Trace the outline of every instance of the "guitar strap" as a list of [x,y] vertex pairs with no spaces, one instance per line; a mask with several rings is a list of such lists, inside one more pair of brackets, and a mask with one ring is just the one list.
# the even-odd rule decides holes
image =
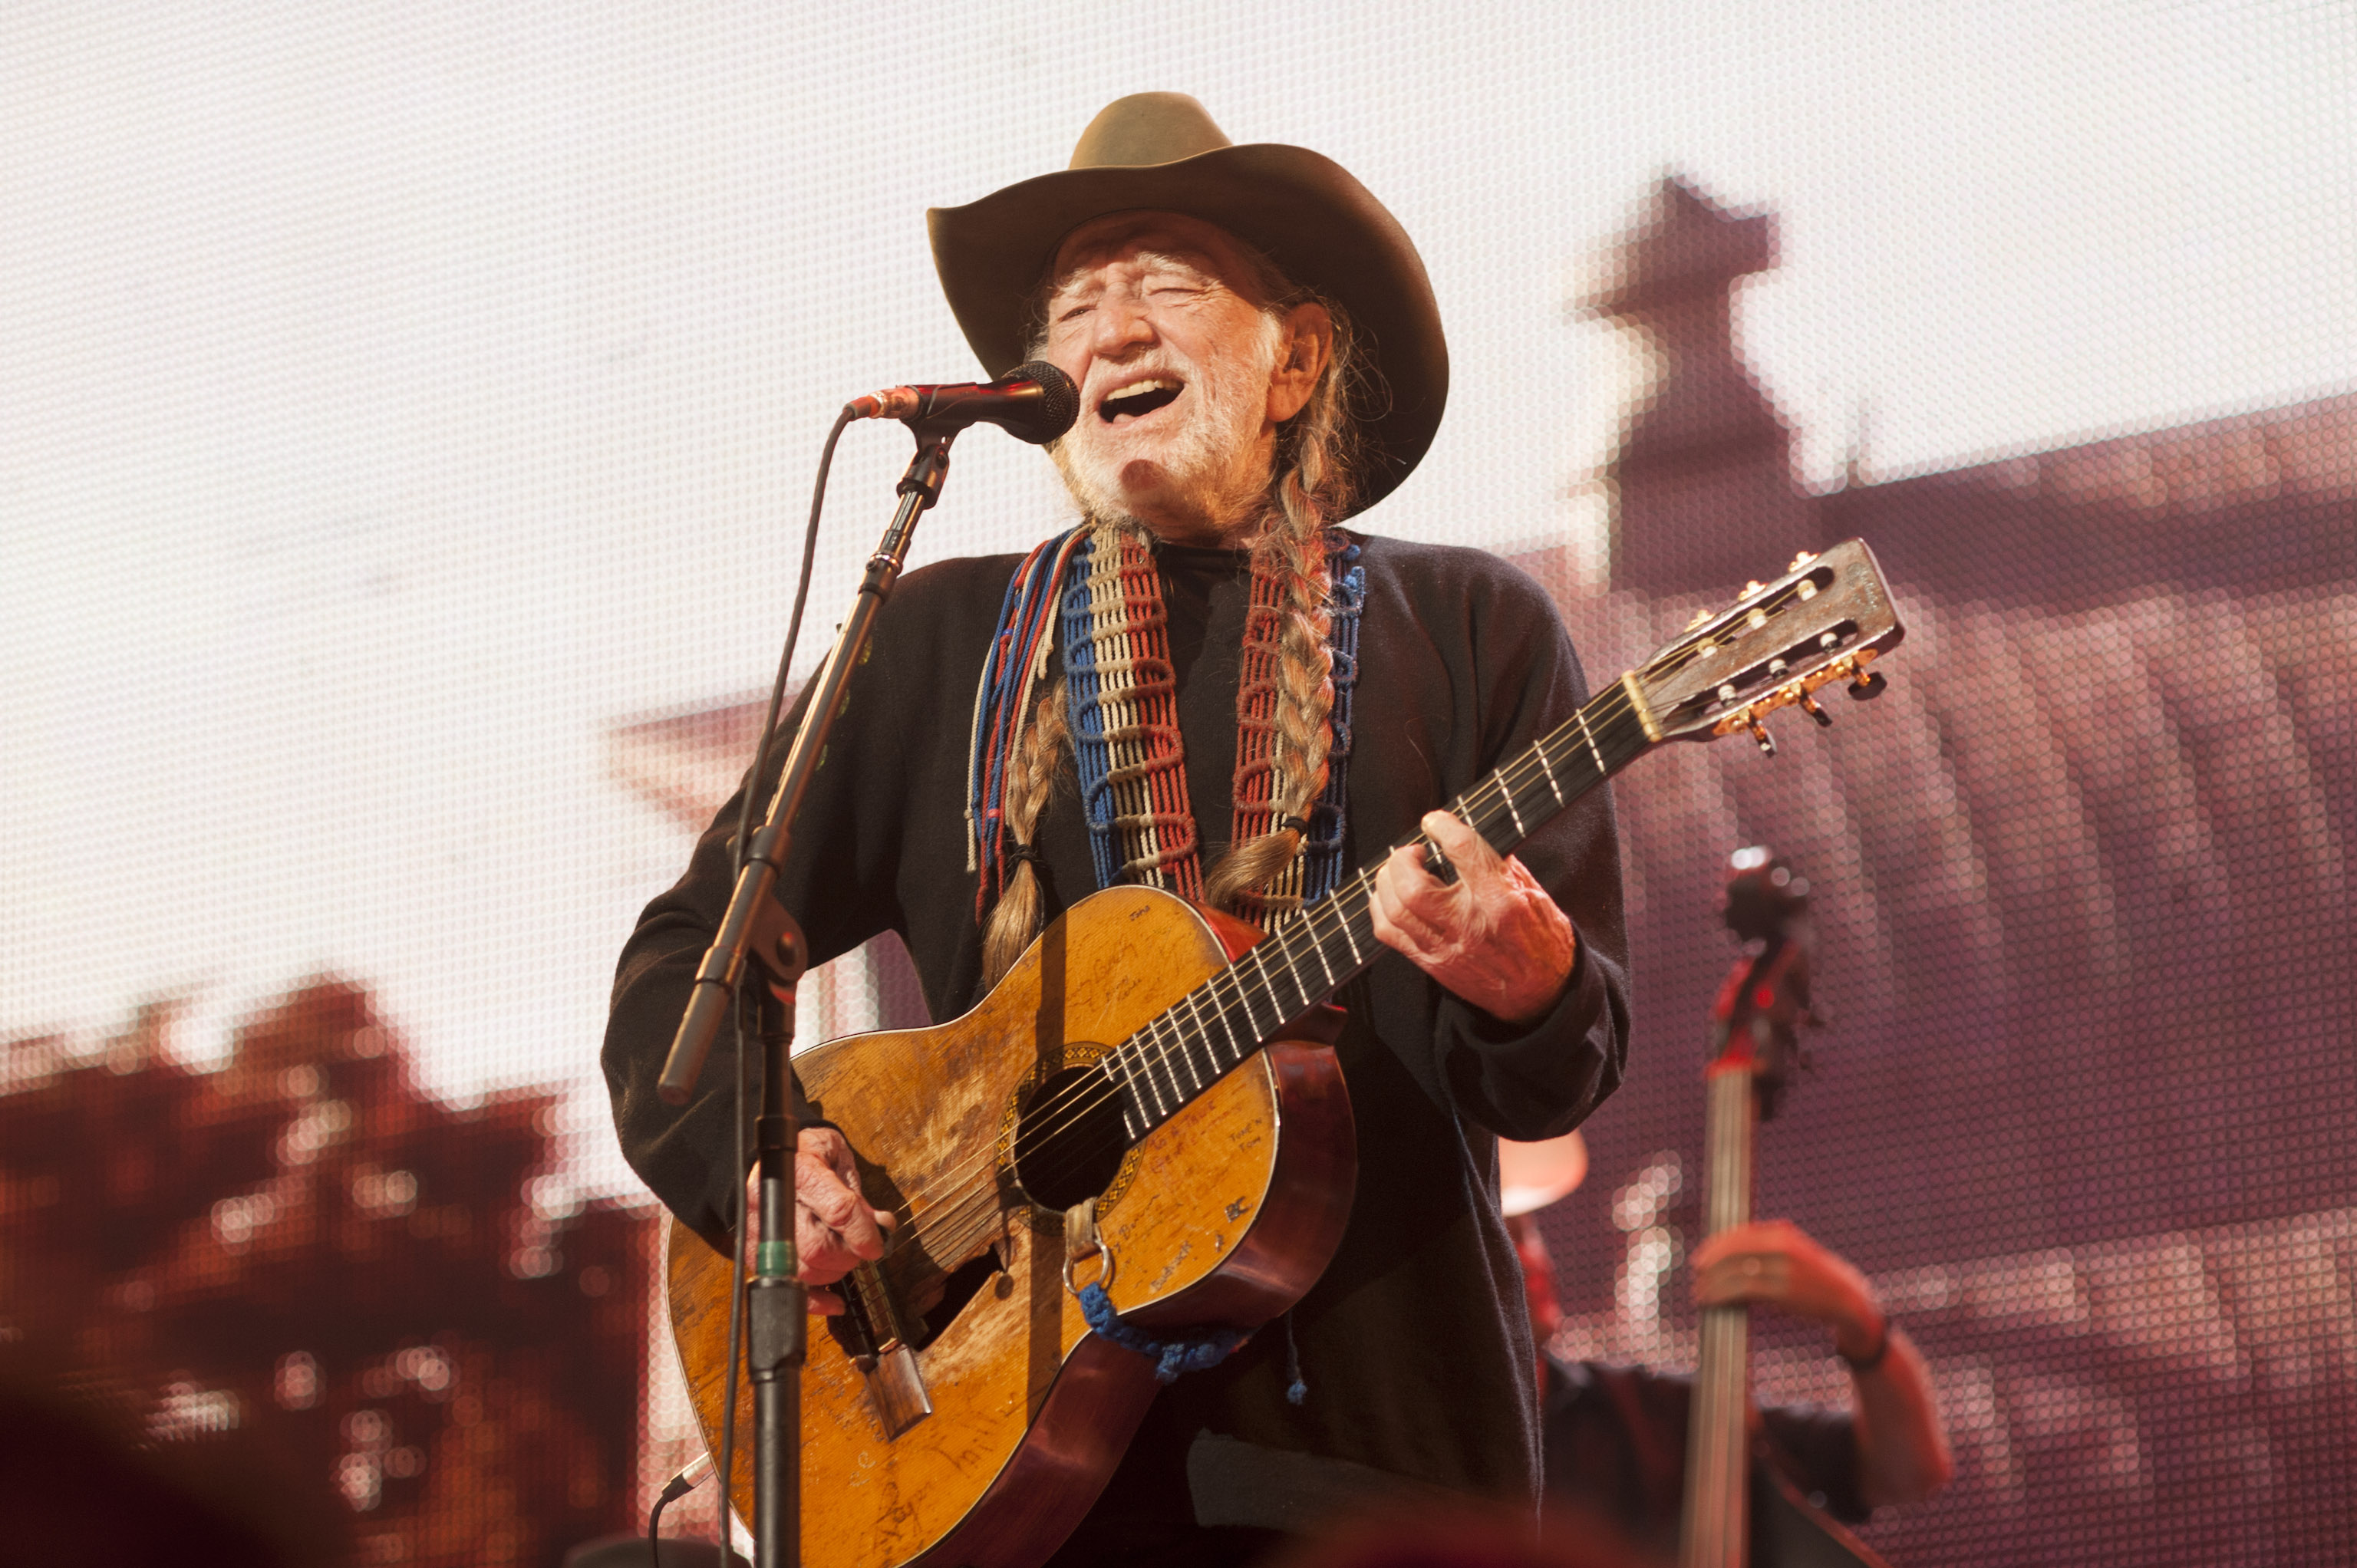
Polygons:
[[1204,892],[1195,824],[1187,786],[1166,612],[1153,554],[1135,531],[1094,529],[1073,558],[1062,600],[1061,630],[1074,754],[1097,885],[1101,889],[1123,881],[1157,887],[1199,904]]
[[[969,866],[977,873],[977,920],[1002,892],[1016,854],[1004,822],[1004,777],[1029,696],[1060,633],[1074,751],[1097,886],[1148,885],[1200,902],[1203,879],[1176,715],[1176,693],[1158,575],[1149,546],[1133,532],[1084,524],[1036,548],[1012,577],[977,689],[968,786]],[[1357,544],[1337,529],[1326,534],[1332,690],[1327,782],[1304,834],[1303,853],[1267,894],[1273,900],[1316,902],[1341,881],[1352,705],[1365,581]],[[1234,835],[1238,842],[1272,830],[1277,627],[1282,589],[1272,573],[1255,573],[1239,690]]]

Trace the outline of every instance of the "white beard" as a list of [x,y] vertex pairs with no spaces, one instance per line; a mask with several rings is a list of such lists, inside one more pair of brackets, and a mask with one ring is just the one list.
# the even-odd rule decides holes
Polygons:
[[1141,526],[1138,503],[1147,498],[1222,521],[1239,521],[1259,503],[1269,477],[1252,463],[1282,338],[1282,321],[1268,316],[1245,354],[1193,364],[1164,347],[1103,371],[1103,375],[1142,371],[1168,372],[1185,382],[1183,424],[1156,433],[1150,445],[1128,437],[1126,426],[1107,425],[1094,413],[1100,392],[1084,391],[1082,416],[1072,430],[1048,448],[1080,509],[1091,518]]

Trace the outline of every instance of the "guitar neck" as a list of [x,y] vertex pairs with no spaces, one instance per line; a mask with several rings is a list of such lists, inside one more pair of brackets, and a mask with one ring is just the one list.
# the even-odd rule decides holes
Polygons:
[[[1102,1059],[1120,1096],[1125,1132],[1133,1141],[1146,1135],[1257,1050],[1286,1025],[1324,1002],[1384,950],[1374,938],[1370,909],[1377,866],[1362,870],[1320,902],[1272,922],[1264,940]],[[1502,855],[1661,740],[1632,676],[1622,676],[1565,723],[1452,801],[1448,808]],[[1419,832],[1399,842],[1436,850],[1429,837]]]

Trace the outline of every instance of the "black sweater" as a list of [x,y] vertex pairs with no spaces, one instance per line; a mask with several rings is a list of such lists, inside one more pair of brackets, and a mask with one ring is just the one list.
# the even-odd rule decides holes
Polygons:
[[[1338,1046],[1358,1127],[1359,1174],[1351,1219],[1332,1264],[1291,1316],[1308,1399],[1286,1402],[1286,1324],[1271,1324],[1220,1369],[1189,1376],[1160,1394],[1100,1513],[1254,1523],[1270,1510],[1250,1498],[1187,1497],[1188,1447],[1204,1432],[1478,1494],[1532,1498],[1540,1476],[1534,1359],[1516,1257],[1497,1215],[1495,1133],[1526,1140],[1558,1133],[1581,1121],[1620,1079],[1627,1035],[1626,950],[1611,803],[1601,789],[1547,824],[1516,852],[1574,921],[1580,951],[1566,994],[1536,1026],[1512,1030],[1448,994],[1397,954],[1384,955],[1340,993],[1351,1018]],[[974,685],[1016,556],[947,561],[909,574],[888,602],[817,774],[780,889],[821,962],[888,929],[905,938],[935,1018],[953,1017],[978,999],[981,962],[963,815]],[[1438,806],[1569,716],[1587,693],[1576,656],[1544,594],[1527,576],[1487,553],[1368,537],[1344,863],[1367,865]],[[683,880],[648,907],[620,961],[604,1059],[626,1157],[685,1223],[724,1245],[733,1164],[723,1073],[712,1070],[687,1108],[664,1106],[653,1088],[694,971],[728,897],[733,799],[700,841]],[[1206,846],[1224,845],[1245,575],[1226,553],[1165,552],[1190,789]],[[1076,789],[1059,792],[1036,832],[1051,914],[1095,889]]]

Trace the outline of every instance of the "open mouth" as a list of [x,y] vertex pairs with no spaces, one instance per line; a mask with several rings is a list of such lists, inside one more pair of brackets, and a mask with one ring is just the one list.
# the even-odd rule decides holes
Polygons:
[[1173,378],[1158,377],[1141,381],[1116,390],[1103,400],[1097,409],[1098,417],[1105,423],[1117,424],[1127,419],[1142,418],[1168,405],[1176,400],[1184,389],[1183,383]]

